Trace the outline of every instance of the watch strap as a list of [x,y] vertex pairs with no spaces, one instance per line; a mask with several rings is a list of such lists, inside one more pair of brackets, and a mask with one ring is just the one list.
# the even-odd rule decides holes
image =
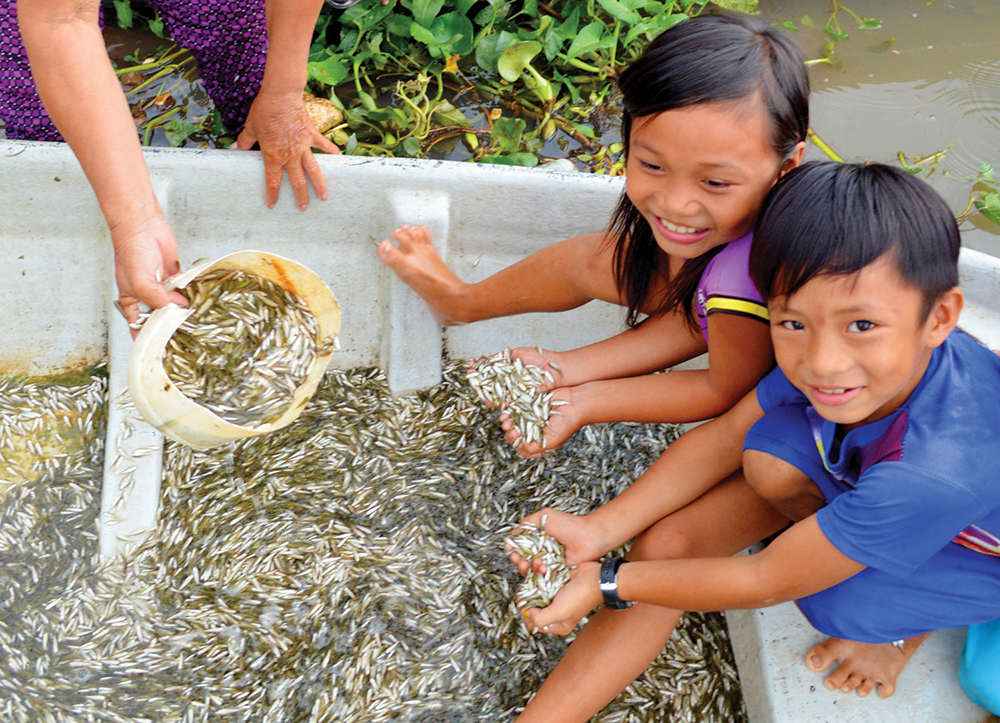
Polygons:
[[618,570],[625,561],[622,557],[614,557],[604,560],[601,565],[599,583],[605,606],[614,610],[623,610],[631,607],[633,603],[622,600],[618,593]]

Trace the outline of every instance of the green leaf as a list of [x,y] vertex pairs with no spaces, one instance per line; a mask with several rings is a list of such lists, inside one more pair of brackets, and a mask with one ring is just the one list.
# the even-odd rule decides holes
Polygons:
[[414,39],[429,46],[435,46],[437,43],[437,39],[432,31],[424,27],[415,21],[410,23],[410,33]]
[[713,4],[717,5],[727,10],[749,14],[756,14],[758,10],[758,0],[713,0]]
[[521,143],[521,138],[526,128],[526,121],[521,118],[500,117],[493,123],[492,136],[497,143],[500,153],[508,153],[517,151]]
[[195,125],[181,119],[175,118],[163,124],[166,139],[171,146],[178,147],[182,145],[188,138],[192,134],[202,130],[200,126]]
[[561,50],[565,41],[553,30],[545,34],[544,45],[544,52],[546,59],[550,62],[556,58]]
[[996,193],[981,194],[981,198],[974,203],[982,216],[994,223],[1000,225],[1000,194]]
[[628,24],[633,24],[639,22],[640,17],[638,13],[630,9],[618,0],[597,0],[599,5],[608,13],[613,17]]
[[358,94],[359,99],[367,111],[376,111],[377,106],[373,97],[365,91],[361,90]]
[[509,82],[516,82],[535,56],[542,50],[541,44],[536,41],[520,41],[511,45],[503,52],[498,61],[498,70],[501,76]]
[[402,4],[410,9],[417,23],[425,28],[429,28],[443,7],[445,0],[402,0]]
[[537,0],[524,0],[523,8],[520,14],[528,16],[530,18],[538,18],[539,14]]
[[500,33],[488,35],[478,42],[475,53],[476,62],[480,69],[498,72],[498,60],[508,47],[517,41],[517,36],[506,31]]
[[358,143],[357,136],[355,133],[352,133],[349,138],[343,149],[343,152],[348,155],[352,154],[357,147]]
[[826,25],[823,29],[824,33],[833,40],[849,40],[849,34],[845,31],[837,29],[830,25]]
[[553,28],[553,33],[564,41],[571,40],[577,35],[579,24],[580,9],[577,5],[562,23]]
[[444,55],[466,55],[472,52],[475,32],[472,22],[463,14],[456,12],[449,12],[437,18],[431,28]]
[[653,18],[651,24],[651,31],[657,35],[671,28],[687,19],[687,15],[680,13],[675,13],[671,14],[662,14]]
[[859,29],[862,30],[875,29],[881,27],[882,21],[877,19],[867,18],[859,25]]
[[586,137],[592,139],[596,139],[596,135],[594,130],[592,126],[586,124],[574,123],[574,128],[577,132]]
[[606,27],[603,23],[597,22],[592,22],[584,27],[575,38],[572,43],[566,54],[570,58],[575,58],[584,53],[590,52],[598,48],[604,39]]
[[410,31],[411,19],[404,15],[398,14],[394,14],[387,19],[385,29],[391,34],[399,37],[408,38],[412,37]]
[[776,27],[787,30],[792,31],[798,31],[798,26],[794,22],[789,20],[778,24],[777,23]]
[[534,167],[538,165],[538,159],[536,155],[532,153],[522,152],[509,154],[508,158],[514,163],[512,164],[525,167]]
[[478,162],[485,164],[504,165],[511,166],[515,165],[514,161],[506,156],[486,156],[478,160]]
[[803,15],[801,19],[801,23],[803,27],[812,28],[810,27],[815,27],[815,23],[809,15]]
[[442,126],[458,126],[468,128],[472,128],[471,124],[462,113],[459,109],[455,108],[449,101],[443,100],[436,104],[432,112],[432,116],[435,121]]
[[394,11],[392,4],[383,5],[381,0],[363,0],[357,4],[345,10],[340,14],[339,21],[341,25],[355,25],[363,32],[375,26]]
[[556,79],[562,82],[565,86],[570,95],[571,102],[576,105],[580,100],[580,91],[572,81],[557,70],[553,68],[552,72]]
[[412,136],[407,138],[401,143],[400,147],[404,155],[411,157],[418,157],[421,153],[421,145],[420,140]]
[[328,86],[334,86],[338,85],[349,77],[351,70],[349,60],[335,54],[323,61],[307,63],[307,72],[309,80],[318,81]]
[[158,37],[162,39],[165,38],[164,22],[158,13],[157,13],[153,19],[149,20],[148,25],[151,31]]
[[994,178],[994,170],[993,166],[989,163],[983,163],[979,169],[979,174],[984,177],[990,179]]
[[114,4],[116,12],[118,26],[125,29],[129,29],[133,27],[134,19],[133,12],[129,0],[114,0]]
[[457,11],[466,16],[468,13],[477,2],[479,0],[457,0],[456,5]]

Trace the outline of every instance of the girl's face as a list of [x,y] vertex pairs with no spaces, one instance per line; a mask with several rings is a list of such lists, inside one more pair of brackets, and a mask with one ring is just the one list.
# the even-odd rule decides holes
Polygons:
[[754,97],[730,102],[704,103],[637,118],[632,127],[626,179],[626,193],[633,204],[650,225],[660,248],[671,257],[695,258],[718,246],[738,238],[751,230],[767,193],[781,175],[800,163],[805,143],[799,144],[790,158],[783,161],[768,142],[770,122],[762,101]]

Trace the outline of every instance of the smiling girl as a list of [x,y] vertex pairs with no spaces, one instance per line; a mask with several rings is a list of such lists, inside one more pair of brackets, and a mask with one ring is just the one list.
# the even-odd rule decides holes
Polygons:
[[[721,14],[688,19],[664,33],[618,79],[623,98],[623,132],[627,162],[626,186],[606,232],[573,238],[546,248],[476,284],[462,283],[437,256],[426,228],[403,226],[378,246],[379,257],[427,301],[440,323],[455,324],[527,312],[568,310],[596,298],[628,307],[628,330],[610,339],[568,352],[516,350],[524,362],[551,365],[557,399],[569,401],[545,430],[546,449],[558,447],[579,427],[599,421],[690,422],[718,416],[740,399],[774,365],[765,306],[746,273],[752,229],[764,197],[778,179],[801,162],[808,125],[808,80],[800,47],[782,33],[748,16]],[[709,351],[709,369],[651,375]],[[542,453],[541,444],[520,444],[519,451],[528,457]],[[507,423],[509,441],[517,442]]]

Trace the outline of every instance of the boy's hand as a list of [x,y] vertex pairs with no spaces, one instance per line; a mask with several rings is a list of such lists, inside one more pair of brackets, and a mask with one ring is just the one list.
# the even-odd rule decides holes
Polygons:
[[573,631],[582,618],[603,602],[603,596],[599,587],[599,581],[601,564],[597,562],[584,562],[571,572],[571,578],[548,607],[542,609],[532,608],[524,611],[525,622],[529,629],[560,635],[566,635]]
[[527,458],[539,458],[545,453],[560,448],[582,425],[578,409],[573,405],[574,388],[564,388],[554,391],[552,401],[562,401],[568,403],[555,406],[543,432],[545,446],[537,442],[518,444],[518,433],[506,413],[500,415],[501,424],[507,442],[512,445],[517,445],[518,454]]
[[[549,508],[545,508],[522,519],[520,525],[531,523],[538,527],[542,526],[542,518],[545,517],[544,531],[556,539],[565,549],[567,564],[573,566],[584,562],[598,560],[606,551],[602,547],[598,531],[587,516],[580,516]],[[529,573],[529,565],[515,553],[511,553],[510,560],[515,564],[522,575]],[[544,566],[539,564],[537,572],[544,572]]]

